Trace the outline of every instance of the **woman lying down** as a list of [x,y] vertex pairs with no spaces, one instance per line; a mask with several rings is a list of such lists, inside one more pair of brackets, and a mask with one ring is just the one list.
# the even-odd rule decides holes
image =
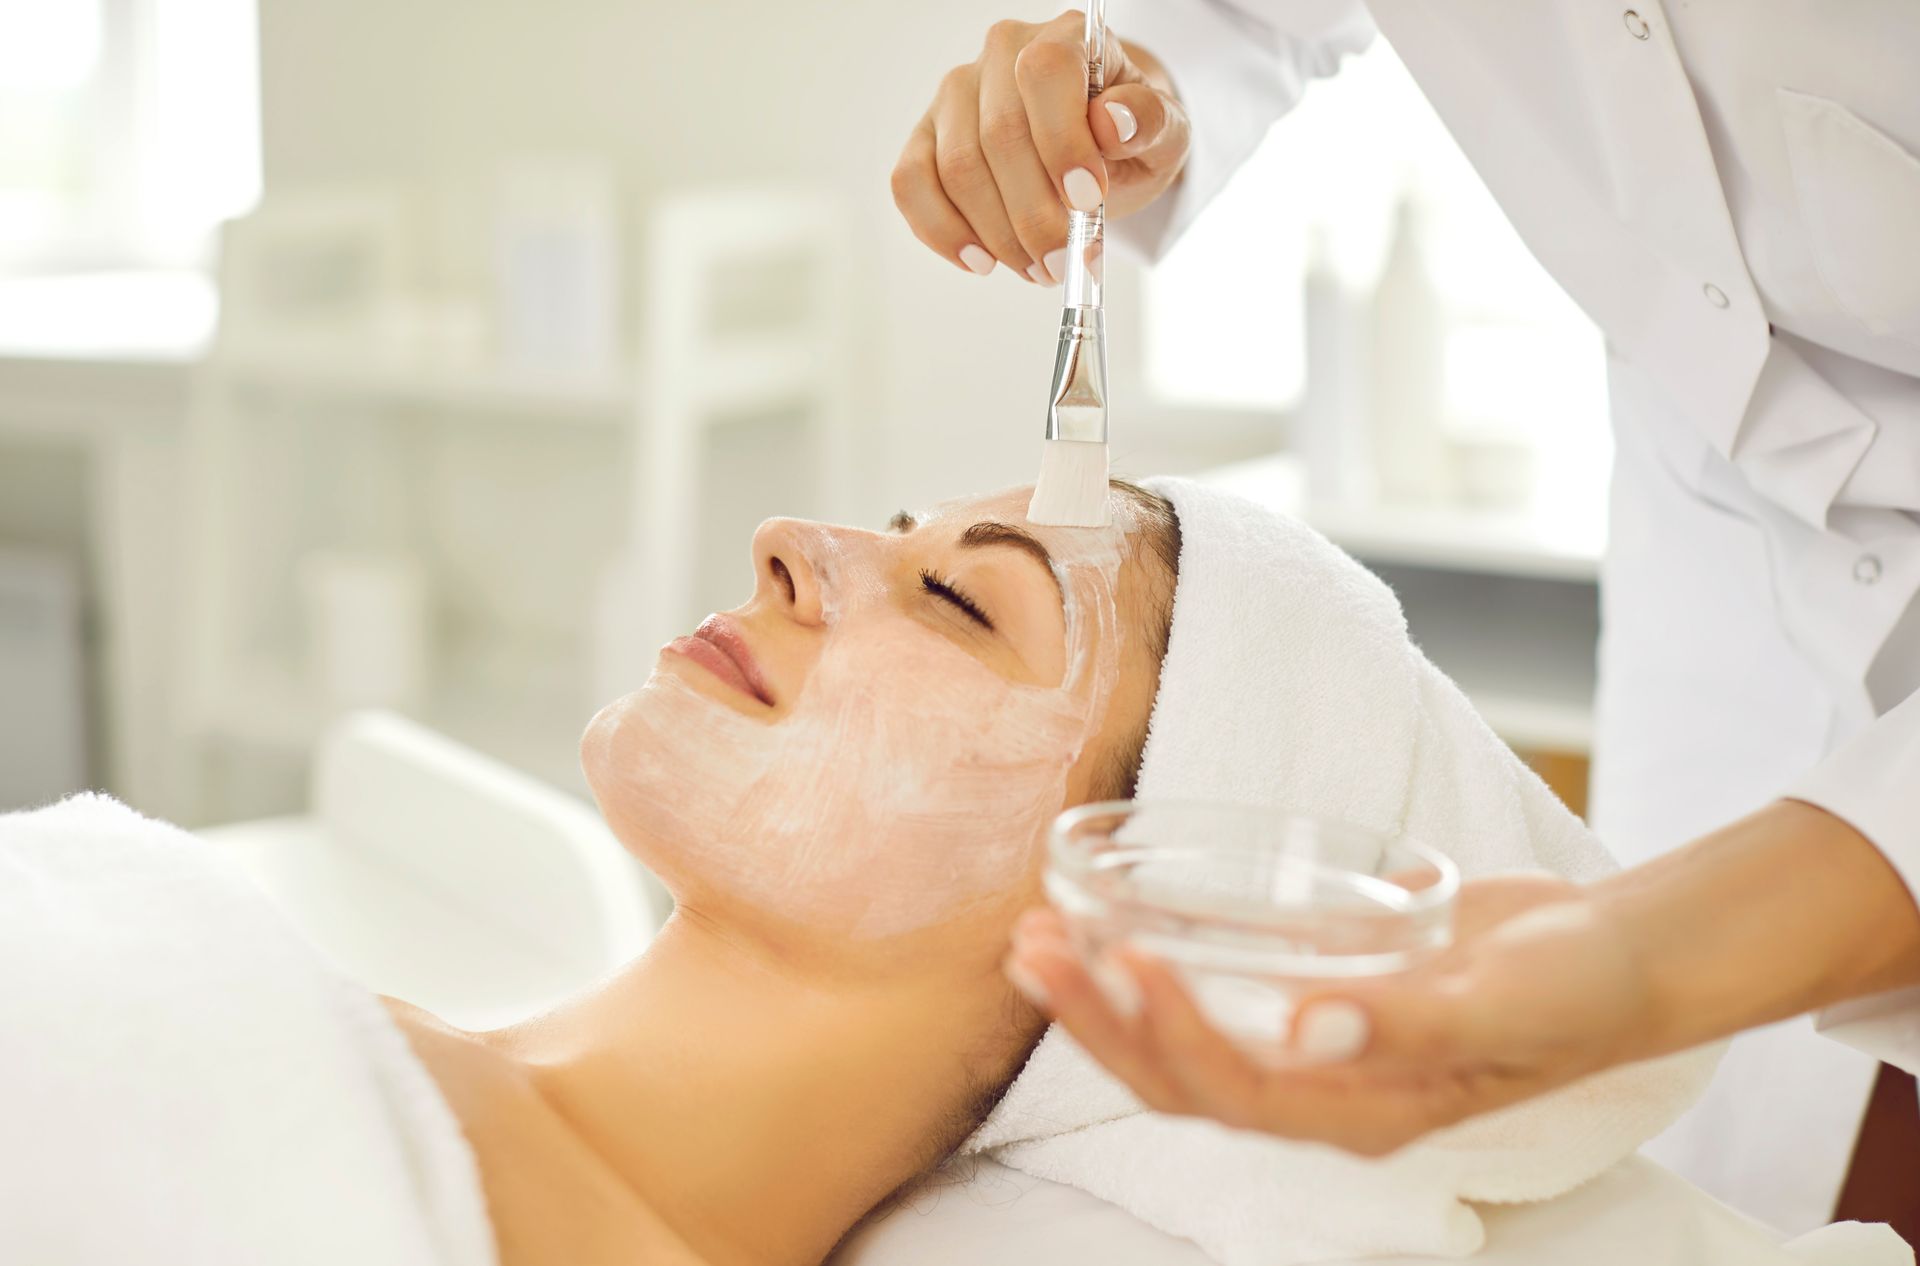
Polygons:
[[1373,1162],[1148,1114],[1024,1003],[999,970],[1013,920],[1039,901],[1045,827],[1064,806],[1132,794],[1272,803],[1420,836],[1474,871],[1536,867],[1587,878],[1610,867],[1601,847],[1502,746],[1412,645],[1386,587],[1306,528],[1192,483],[1115,484],[1110,529],[1038,528],[1024,521],[1025,492],[950,503],[877,532],[775,520],[756,533],[752,599],[666,648],[647,683],[594,718],[581,748],[590,783],[612,831],[674,891],[678,910],[641,958],[556,1010],[505,1030],[471,1034],[338,979],[210,849],[98,797],[0,820],[0,1260],[72,1263],[816,1263],[887,1197],[963,1149],[1090,1191],[1232,1263],[1279,1263],[1393,1252],[1465,1255],[1480,1243],[1472,1202],[1546,1199],[1608,1167],[1678,1114],[1704,1074],[1697,1055],[1621,1070]]

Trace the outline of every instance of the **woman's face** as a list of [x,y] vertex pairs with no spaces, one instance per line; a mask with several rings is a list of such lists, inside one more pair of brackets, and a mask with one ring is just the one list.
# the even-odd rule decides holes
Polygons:
[[758,929],[783,941],[892,938],[973,915],[991,917],[1032,902],[1046,825],[1063,806],[1087,799],[1118,751],[1142,732],[1157,678],[1145,621],[1162,618],[1147,600],[1136,518],[1129,496],[1114,492],[1111,528],[1040,528],[1025,521],[1026,492],[1016,491],[897,517],[886,533],[771,519],[754,536],[755,591],[749,602],[668,645],[643,688],[601,710],[582,741],[586,773],[610,826],[691,911]]

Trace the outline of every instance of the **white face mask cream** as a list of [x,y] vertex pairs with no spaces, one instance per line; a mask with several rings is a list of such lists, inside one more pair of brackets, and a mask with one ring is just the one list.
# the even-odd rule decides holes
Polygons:
[[[914,613],[911,603],[926,601],[911,563],[916,538],[805,524],[787,530],[787,567],[806,567],[819,594],[818,652],[789,709],[776,719],[738,711],[699,691],[681,673],[657,670],[641,689],[601,711],[582,745],[593,790],[616,833],[684,900],[709,893],[793,923],[867,938],[900,934],[946,918],[1019,884],[1065,798],[1069,772],[1099,727],[1116,680],[1120,653],[1115,593],[1135,525],[1125,497],[1113,496],[1112,526],[1098,530],[1027,526],[1022,494],[945,505],[921,520],[914,534],[950,540],[978,521],[1014,524],[1038,538],[1051,556],[1065,616],[1065,670],[1057,685],[1013,682]],[[1056,602],[1052,587],[1035,586],[1033,601]]]

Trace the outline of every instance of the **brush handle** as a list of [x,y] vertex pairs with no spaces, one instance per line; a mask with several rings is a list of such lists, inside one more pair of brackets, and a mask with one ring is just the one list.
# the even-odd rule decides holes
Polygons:
[[1084,43],[1088,72],[1088,96],[1090,100],[1104,90],[1104,70],[1106,31],[1105,16],[1105,0],[1088,0],[1084,15]]
[[1097,209],[1091,212],[1070,212],[1063,295],[1064,307],[1102,308],[1103,210]]
[[[1102,308],[1102,293],[1104,208],[1100,207],[1090,212],[1070,211],[1067,253],[1063,283],[1063,302],[1066,307]],[[1104,15],[1105,0],[1087,0],[1085,12],[1084,47],[1087,70],[1087,94],[1090,102],[1103,91],[1107,32]]]

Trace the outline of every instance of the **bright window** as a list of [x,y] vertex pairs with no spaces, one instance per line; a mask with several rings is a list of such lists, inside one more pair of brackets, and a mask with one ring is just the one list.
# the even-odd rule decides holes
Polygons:
[[[1249,162],[1147,278],[1146,373],[1151,390],[1173,403],[1292,411],[1302,403],[1306,379],[1305,279],[1312,251],[1364,305],[1388,257],[1398,208],[1410,196],[1422,211],[1422,246],[1440,309],[1440,398],[1434,405],[1439,428],[1461,435],[1494,436],[1530,449],[1535,491],[1568,483],[1591,489],[1607,455],[1604,370],[1600,333],[1532,257],[1391,48],[1382,39],[1330,79],[1314,83],[1299,106],[1276,124]],[[1367,367],[1370,380],[1392,370],[1375,362]]]
[[255,0],[0,0],[0,269],[22,272],[203,262],[214,225],[247,209],[259,197],[260,177]]

